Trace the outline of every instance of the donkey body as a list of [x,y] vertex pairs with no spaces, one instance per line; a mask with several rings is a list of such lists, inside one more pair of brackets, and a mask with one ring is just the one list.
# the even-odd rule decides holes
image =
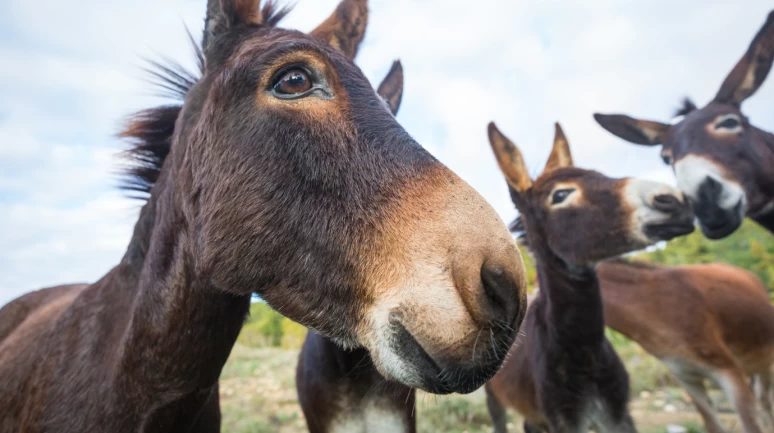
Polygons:
[[633,432],[635,427],[628,411],[628,376],[619,358],[604,335],[604,313],[599,284],[594,266],[597,261],[635,250],[656,242],[691,232],[693,215],[681,192],[664,185],[633,179],[611,179],[595,172],[574,168],[567,140],[557,123],[553,150],[543,173],[534,182],[530,179],[520,151],[491,123],[489,129],[490,143],[508,183],[512,199],[520,214],[530,249],[534,254],[541,291],[530,307],[522,329],[525,335],[523,343],[512,346],[507,363],[487,385],[488,403],[497,433],[506,432],[503,403],[513,406],[524,416],[526,431],[585,432],[592,428],[599,432]]
[[[506,349],[471,360],[476,334],[497,324],[496,336],[511,343],[525,312],[523,262],[503,223],[481,197],[410,138],[352,61],[366,28],[366,0],[344,0],[329,19],[309,35],[275,27],[286,11],[253,0],[209,0],[200,63],[202,77],[189,76],[173,66],[162,71],[163,86],[184,97],[184,103],[144,111],[133,117],[123,135],[133,140],[130,187],[148,194],[122,262],[94,284],[57,287],[23,296],[0,309],[0,432],[92,432],[219,431],[218,378],[248,312],[251,294],[256,293],[283,314],[348,347],[368,349],[379,372],[392,380],[438,393],[467,392],[478,387],[498,370]],[[454,376],[440,376],[442,370],[455,371]],[[445,211],[430,215],[443,202]]]
[[748,119],[741,111],[741,104],[762,85],[774,61],[774,10],[755,37],[746,52],[726,78],[714,99],[700,110],[688,99],[678,114],[680,120],[671,124],[636,119],[623,115],[594,114],[598,123],[613,134],[635,144],[651,146],[662,145],[661,156],[665,163],[673,167],[678,185],[692,201],[703,232],[708,237],[714,239],[723,238],[737,229],[746,215],[770,231],[774,233],[774,135],[750,124]]
[[310,331],[302,348],[296,375],[299,402],[303,411],[310,433],[416,433],[415,404],[415,389],[398,383],[387,381],[374,367],[370,355],[364,350],[345,351],[330,340]]
[[759,388],[758,402],[769,422],[773,421],[770,397],[774,359],[774,311],[765,288],[758,277],[746,270],[723,264],[714,264],[676,267],[662,267],[638,263],[606,262],[597,266],[607,325],[640,344],[645,350],[665,363],[691,397],[710,433],[724,433],[705,388],[705,379],[719,384],[738,412],[744,433],[757,433],[761,431],[756,418],[756,400],[746,378],[753,377]]

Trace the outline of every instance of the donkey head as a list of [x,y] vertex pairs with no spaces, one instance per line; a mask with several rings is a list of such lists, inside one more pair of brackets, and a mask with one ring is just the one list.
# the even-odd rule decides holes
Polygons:
[[774,137],[751,125],[740,109],[741,103],[760,87],[771,68],[774,57],[774,12],[772,12],[745,54],[726,78],[714,99],[703,108],[697,109],[689,100],[677,114],[683,118],[673,124],[634,119],[628,116],[595,114],[595,119],[608,131],[632,143],[651,146],[661,144],[664,163],[673,166],[678,185],[693,203],[704,234],[713,239],[725,237],[737,229],[746,215],[753,217],[763,212],[774,198]]
[[693,215],[681,192],[664,184],[630,178],[612,179],[594,171],[575,168],[566,138],[558,123],[552,152],[541,175],[534,182],[530,177],[521,154],[517,147],[491,123],[489,127],[489,140],[500,167],[507,181],[512,199],[525,226],[530,247],[536,251],[542,249],[561,259],[567,265],[584,266],[642,248],[662,240],[667,240],[693,231]]
[[[363,346],[370,351],[377,367],[387,378],[434,392],[473,391],[496,372],[523,316],[525,280],[522,260],[505,226],[494,211],[473,189],[429,154],[404,131],[390,111],[400,103],[399,64],[383,85],[381,99],[353,61],[368,21],[366,0],[344,0],[329,19],[308,35],[275,27],[285,12],[276,10],[270,1],[261,8],[258,0],[209,0],[204,36],[205,67],[202,78],[189,90],[176,124],[170,152],[151,194],[158,197],[158,209],[179,209],[177,223],[195,262],[193,278],[220,290],[240,294],[256,293],[281,313],[349,347]],[[475,340],[482,330],[492,331],[494,348]]]

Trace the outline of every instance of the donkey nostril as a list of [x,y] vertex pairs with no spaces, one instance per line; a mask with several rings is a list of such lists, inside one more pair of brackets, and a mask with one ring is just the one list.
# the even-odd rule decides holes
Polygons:
[[673,195],[667,194],[662,194],[654,197],[653,200],[653,207],[658,210],[662,212],[669,213],[674,213],[680,210],[682,206],[682,202],[678,198]]
[[699,191],[699,200],[714,201],[719,197],[723,190],[723,185],[714,178],[707,176],[700,186]]
[[517,305],[518,301],[518,294],[515,285],[510,280],[502,268],[489,266],[484,266],[481,271],[481,279],[484,291],[489,301],[493,315],[492,319],[499,320],[503,320],[511,323],[518,311]]

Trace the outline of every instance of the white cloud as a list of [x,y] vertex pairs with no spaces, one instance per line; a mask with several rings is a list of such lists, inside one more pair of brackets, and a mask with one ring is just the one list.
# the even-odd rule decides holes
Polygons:
[[[620,112],[665,121],[682,96],[693,96],[700,105],[710,100],[771,9],[769,1],[750,0],[743,7],[723,0],[642,2],[609,0],[575,2],[512,0],[372,0],[369,29],[357,62],[374,84],[380,81],[394,57],[402,60],[406,74],[405,94],[399,120],[416,139],[483,194],[507,221],[515,214],[486,141],[485,124],[492,119],[522,148],[532,171],[538,174],[548,154],[555,120],[563,124],[578,164],[614,176],[641,176],[671,182],[671,173],[659,160],[657,150],[623,143],[597,126],[590,115],[594,112]],[[73,5],[54,0],[36,1],[12,0],[5,2],[5,20],[11,23],[0,38],[0,95],[0,268],[0,304],[27,290],[60,282],[93,281],[119,260],[128,241],[138,204],[122,198],[114,189],[113,154],[121,147],[113,135],[126,114],[156,102],[142,81],[141,58],[160,53],[190,64],[191,57],[183,22],[198,37],[206,2],[189,0],[114,2],[87,0]],[[283,26],[310,31],[334,9],[338,0],[301,0]],[[774,88],[773,77],[743,108],[763,129],[774,130],[774,119],[769,115]]]

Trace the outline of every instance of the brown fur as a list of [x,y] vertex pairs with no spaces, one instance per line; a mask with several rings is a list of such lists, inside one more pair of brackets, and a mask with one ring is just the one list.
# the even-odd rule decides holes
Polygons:
[[[704,380],[723,381],[729,398],[737,409],[745,432],[761,432],[756,420],[755,398],[746,380],[748,376],[757,378],[763,385],[771,383],[771,369],[774,362],[774,309],[771,305],[765,288],[759,279],[751,272],[724,264],[715,264],[673,267],[645,266],[621,262],[601,263],[597,268],[601,287],[607,325],[637,342],[647,351],[665,362],[691,395],[710,433],[721,433],[723,429],[704,391]],[[771,404],[768,389],[760,395],[760,402],[772,422]]]
[[[133,187],[149,193],[123,260],[93,285],[56,289],[12,302],[0,311],[0,328],[8,334],[0,342],[0,432],[178,432],[218,430],[217,380],[249,310],[250,296],[255,292],[283,314],[349,347],[367,347],[381,372],[395,380],[437,392],[469,391],[479,386],[498,369],[506,350],[489,352],[471,360],[474,336],[482,327],[500,325],[495,332],[502,344],[510,343],[525,311],[523,263],[503,224],[481,197],[407,136],[351,59],[353,51],[341,52],[322,39],[274,27],[285,12],[266,2],[259,13],[257,0],[209,0],[203,43],[204,74],[192,84],[173,77],[173,90],[186,94],[182,106],[150,111],[135,117],[125,135],[136,139],[134,157],[141,162]],[[274,92],[274,78],[293,67],[304,69],[315,86],[303,95],[284,96]],[[339,13],[344,29],[364,19]],[[444,203],[444,210],[428,217],[430,208]],[[429,312],[425,321],[415,319],[414,311]]]
[[[641,248],[647,244],[693,231],[692,212],[680,193],[658,184],[642,183],[629,179],[611,179],[595,172],[574,168],[566,137],[557,124],[553,149],[545,170],[535,181],[528,181],[528,172],[517,147],[491,123],[489,129],[490,142],[501,167],[515,164],[502,171],[508,180],[512,199],[518,210],[536,264],[541,293],[530,306],[522,328],[524,339],[512,347],[505,365],[487,385],[488,405],[497,433],[506,433],[505,405],[515,408],[524,416],[526,431],[546,430],[553,433],[586,431],[592,427],[599,432],[636,431],[628,410],[628,376],[619,358],[604,335],[604,315],[598,280],[593,265],[595,261]],[[521,190],[520,185],[530,185]]]
[[[741,111],[741,104],[762,85],[774,62],[774,12],[771,12],[746,52],[726,78],[714,99],[700,110],[691,102],[687,102],[677,114],[685,117],[674,125],[637,119],[622,115],[594,114],[598,123],[613,134],[635,144],[648,145],[662,145],[662,156],[667,163],[676,166],[687,157],[698,158],[717,168],[718,173],[708,176],[696,191],[685,191],[694,203],[695,209],[705,235],[713,239],[725,237],[738,228],[745,214],[774,233],[774,135],[751,125]],[[737,206],[722,206],[721,202],[727,190],[734,187],[742,189],[744,197]],[[723,128],[720,124],[729,116],[738,119],[739,128]],[[682,177],[678,172],[678,185]]]

